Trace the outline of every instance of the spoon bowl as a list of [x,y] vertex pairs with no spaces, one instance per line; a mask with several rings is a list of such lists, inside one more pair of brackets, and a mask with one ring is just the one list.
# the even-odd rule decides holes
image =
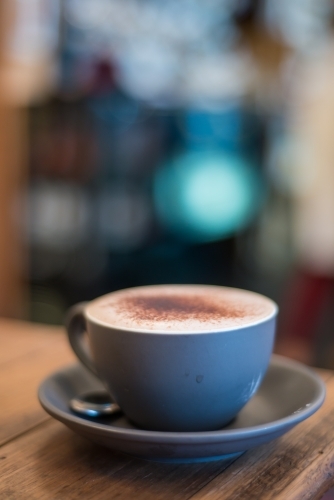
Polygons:
[[122,411],[121,410],[120,407],[115,403],[112,400],[109,394],[105,391],[93,392],[85,393],[77,397],[71,399],[69,405],[71,410],[78,414],[83,415],[87,417],[91,417],[95,418],[105,416],[109,416]]

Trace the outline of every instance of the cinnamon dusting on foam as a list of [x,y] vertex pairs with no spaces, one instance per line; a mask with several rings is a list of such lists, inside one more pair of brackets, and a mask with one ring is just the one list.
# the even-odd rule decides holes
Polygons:
[[132,297],[124,298],[118,306],[118,310],[129,317],[138,322],[148,322],[173,321],[182,322],[186,320],[193,319],[202,322],[209,322],[218,320],[222,318],[239,318],[244,317],[247,312],[246,308],[239,307],[222,303],[216,304],[212,303],[204,297],[185,297],[178,295],[159,296],[157,293],[153,295],[144,297]]
[[199,331],[215,331],[220,328],[232,328],[254,323],[272,315],[276,307],[273,302],[265,297],[254,293],[236,289],[212,286],[188,285],[166,285],[162,286],[139,287],[111,293],[92,302],[87,309],[88,315],[110,325],[124,328],[154,331],[184,332]]

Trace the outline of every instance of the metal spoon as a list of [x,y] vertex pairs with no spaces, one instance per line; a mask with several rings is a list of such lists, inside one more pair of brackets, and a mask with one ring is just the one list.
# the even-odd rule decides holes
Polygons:
[[109,416],[121,411],[120,407],[115,403],[112,400],[107,392],[103,391],[93,392],[83,394],[70,400],[69,406],[74,412],[84,416],[93,417]]

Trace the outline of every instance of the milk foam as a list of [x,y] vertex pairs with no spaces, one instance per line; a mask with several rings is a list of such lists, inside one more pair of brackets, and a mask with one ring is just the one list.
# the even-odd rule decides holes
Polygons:
[[276,304],[264,296],[248,291],[224,287],[197,285],[160,285],[134,288],[117,291],[99,298],[91,302],[86,309],[86,316],[98,322],[122,329],[144,331],[169,333],[206,332],[237,328],[260,322],[274,315],[277,310]]

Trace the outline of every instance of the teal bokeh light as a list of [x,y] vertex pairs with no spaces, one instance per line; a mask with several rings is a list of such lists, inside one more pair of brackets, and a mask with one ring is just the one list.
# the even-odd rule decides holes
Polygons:
[[257,170],[240,157],[215,151],[201,151],[182,154],[158,170],[154,184],[154,192],[155,204],[158,216],[162,223],[170,230],[176,233],[183,239],[193,241],[210,241],[230,236],[250,223],[258,211],[262,203],[264,195],[263,185],[261,177]]

